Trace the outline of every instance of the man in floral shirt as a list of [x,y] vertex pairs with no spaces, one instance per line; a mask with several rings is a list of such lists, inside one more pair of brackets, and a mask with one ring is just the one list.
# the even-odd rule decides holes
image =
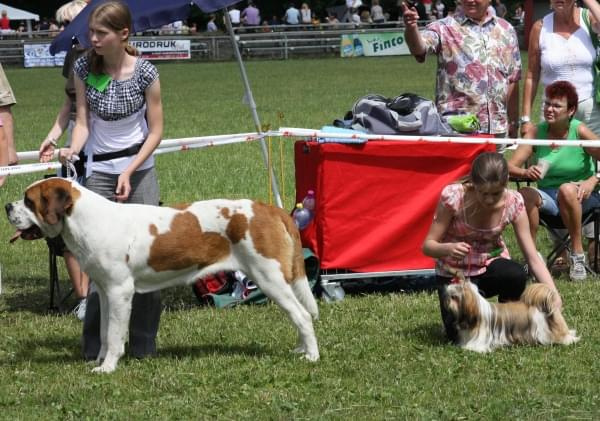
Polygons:
[[487,10],[490,5],[490,0],[462,0],[462,8],[456,14],[431,23],[420,33],[417,25],[418,15],[416,10],[403,5],[406,41],[411,53],[420,62],[424,62],[426,53],[438,55],[438,62],[436,96],[436,104],[440,114],[462,112],[475,113],[479,119],[482,133],[487,133],[500,137],[517,137],[518,122],[519,92],[518,83],[521,77],[521,62],[517,36],[513,27],[504,19],[491,15]]

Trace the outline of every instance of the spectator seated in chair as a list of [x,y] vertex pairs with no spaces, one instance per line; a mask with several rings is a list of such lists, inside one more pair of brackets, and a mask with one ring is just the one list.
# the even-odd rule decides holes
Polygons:
[[[520,145],[509,160],[509,170],[510,176],[537,182],[537,188],[528,186],[519,190],[524,198],[532,236],[535,240],[540,220],[540,215],[559,215],[570,236],[571,247],[569,276],[572,281],[584,280],[586,276],[586,262],[582,240],[582,215],[588,213],[591,209],[600,207],[600,195],[597,190],[598,180],[596,176],[594,160],[600,159],[600,149],[565,146],[542,146]],[[573,118],[577,110],[578,98],[574,85],[566,81],[558,81],[546,86],[543,108],[544,121],[533,127],[524,135],[525,139],[572,140],[597,140],[598,136],[591,131],[585,124]],[[523,165],[530,159],[539,163],[523,169]]]

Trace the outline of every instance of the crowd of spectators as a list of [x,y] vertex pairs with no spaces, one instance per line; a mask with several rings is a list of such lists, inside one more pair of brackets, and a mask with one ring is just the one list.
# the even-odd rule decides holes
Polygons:
[[[293,2],[283,3],[280,15],[263,16],[256,0],[249,0],[244,4],[231,6],[227,11],[233,27],[240,31],[268,32],[296,27],[300,29],[311,29],[315,27],[334,29],[344,25],[376,27],[390,23],[396,23],[402,19],[402,4],[404,0],[398,0],[394,7],[383,7],[381,0],[371,0],[370,3],[362,0],[345,0],[345,6],[330,6],[322,14],[312,9],[309,2]],[[151,31],[153,35],[192,34],[203,32],[217,33],[226,31],[225,17],[220,14],[211,14],[200,19],[185,21],[177,21]],[[411,0],[419,14],[419,21],[430,21],[443,18],[455,11],[455,0]],[[492,2],[495,14],[508,20],[516,27],[523,26],[524,12],[521,4],[516,4],[511,12],[501,0],[496,0]],[[28,33],[26,22],[10,20],[4,9],[0,18],[0,35],[14,35],[21,36]],[[35,34],[54,37],[65,28],[52,18],[44,17],[30,26]]]

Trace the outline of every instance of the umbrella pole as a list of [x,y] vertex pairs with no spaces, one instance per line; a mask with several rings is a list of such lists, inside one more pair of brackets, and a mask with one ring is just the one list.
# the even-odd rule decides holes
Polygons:
[[[232,44],[233,49],[240,71],[241,76],[245,91],[245,97],[250,108],[257,132],[262,135],[262,128],[251,89],[243,62],[238,47],[237,41],[234,33],[232,24],[227,9],[223,9],[226,25]],[[269,163],[267,147],[264,138],[260,138],[260,142],[264,163],[270,173],[271,187],[278,207],[283,208],[283,204],[280,194],[277,180],[272,168]]]

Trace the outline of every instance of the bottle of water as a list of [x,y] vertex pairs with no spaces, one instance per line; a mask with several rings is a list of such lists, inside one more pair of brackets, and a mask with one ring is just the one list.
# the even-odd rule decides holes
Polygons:
[[302,204],[304,208],[309,210],[310,212],[314,214],[315,206],[315,195],[313,190],[308,190],[307,194],[304,198],[302,202]]
[[296,226],[300,229],[304,229],[309,224],[312,219],[312,215],[311,211],[303,207],[302,203],[298,203],[292,215]]

